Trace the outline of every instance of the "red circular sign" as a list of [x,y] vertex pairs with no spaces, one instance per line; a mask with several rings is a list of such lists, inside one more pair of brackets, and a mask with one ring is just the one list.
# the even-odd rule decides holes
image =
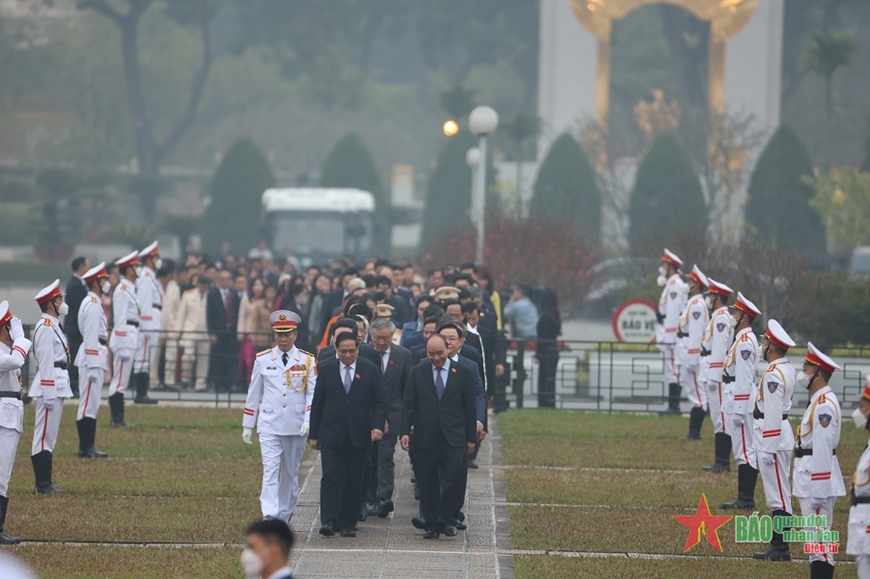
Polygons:
[[625,301],[616,310],[612,319],[612,330],[617,340],[621,342],[650,343],[654,342],[656,331],[656,307],[650,300],[637,298]]

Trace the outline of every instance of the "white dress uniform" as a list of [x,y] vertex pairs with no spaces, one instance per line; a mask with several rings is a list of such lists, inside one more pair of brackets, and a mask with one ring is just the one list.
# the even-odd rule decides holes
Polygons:
[[[715,433],[729,434],[728,425],[723,408],[724,404],[724,387],[722,382],[724,363],[732,341],[733,330],[729,322],[730,314],[727,306],[723,306],[712,312],[702,339],[701,366],[701,380],[706,384],[709,409]],[[731,288],[710,279],[710,292],[723,297],[726,303],[732,292]]]
[[[260,499],[263,516],[288,521],[293,517],[298,496],[298,475],[306,443],[311,407],[317,380],[316,361],[312,354],[300,350],[294,346],[287,352],[282,352],[277,346],[258,354],[253,367],[252,375],[244,410],[243,424],[245,441],[249,441],[250,430],[256,426],[259,437],[263,467],[263,478]],[[269,317],[275,331],[294,331],[301,319],[291,311],[278,310]]]
[[[745,464],[757,469],[756,457],[753,443],[752,420],[752,407],[750,400],[756,391],[756,371],[758,356],[758,344],[757,339],[751,328],[747,327],[737,333],[725,360],[723,378],[725,393],[725,412],[731,437],[733,454],[738,465]],[[761,314],[759,310],[739,292],[734,307],[753,319]]]
[[[82,303],[78,315],[78,322],[83,341],[75,360],[75,365],[79,368],[80,384],[80,396],[77,420],[84,418],[96,419],[100,403],[104,376],[108,366],[108,330],[106,317],[100,296],[90,290]],[[100,263],[93,279],[99,276],[100,272],[105,276],[105,267]],[[95,271],[86,273],[85,280],[89,283],[87,275]]]
[[[839,401],[829,386],[825,385],[812,395],[798,430],[793,473],[793,495],[798,498],[803,516],[822,515],[826,517],[826,529],[830,530],[833,522],[833,509],[837,498],[845,495],[845,488],[836,453],[841,431],[841,413]],[[826,548],[823,553],[810,553],[811,577],[831,577],[833,573],[834,557]],[[841,367],[809,342],[805,362],[832,374]]]
[[[868,444],[860,458],[852,478],[851,497],[851,506],[849,516],[846,554],[855,556],[858,575],[859,579],[870,579],[870,444]],[[862,397],[865,401],[870,402],[870,374],[867,378],[868,385],[863,390]]]
[[[51,482],[52,456],[57,440],[63,408],[64,400],[72,397],[68,371],[70,356],[66,337],[61,329],[57,318],[44,312],[35,326],[33,338],[33,351],[38,367],[29,391],[35,405],[35,423],[31,454],[36,482],[37,492],[57,492]],[[62,295],[59,285],[59,280],[42,290],[34,299],[41,305]]]
[[[147,266],[143,266],[141,274],[136,281],[136,295],[140,310],[140,322],[137,352],[134,361],[134,373],[149,374],[151,366],[159,353],[158,344],[160,331],[162,327],[163,290],[154,270]],[[144,257],[155,256],[160,257],[156,241],[137,254],[140,264]]]
[[665,374],[668,384],[675,384],[679,382],[679,375],[676,358],[676,345],[679,317],[687,301],[685,284],[677,273],[667,280],[659,300],[658,311],[662,321],[657,327],[656,339],[658,347],[664,356]]
[[14,544],[21,541],[4,533],[5,521],[8,509],[8,488],[14,463],[15,456],[20,435],[23,431],[22,375],[20,369],[24,364],[32,343],[25,338],[20,320],[13,318],[6,300],[0,303],[0,328],[9,325],[9,330],[11,345],[0,342],[0,544]]
[[[680,381],[693,408],[707,409],[706,387],[699,379],[701,344],[704,331],[709,322],[709,313],[703,295],[699,293],[689,298],[679,318],[677,336],[677,364],[680,369]],[[696,265],[688,277],[704,291],[708,286],[708,282],[706,277]]]
[[[178,313],[180,305],[181,294],[179,284],[172,278],[164,289],[162,316],[161,334],[159,344],[165,343],[165,355],[164,380],[166,384],[172,385],[177,382],[178,342],[177,334],[179,330],[178,321]],[[159,380],[155,372],[151,376],[150,384],[157,387]]]
[[113,320],[113,330],[110,338],[109,345],[113,354],[113,373],[109,389],[109,395],[120,394],[124,395],[130,380],[134,359],[139,343],[139,317],[140,313],[135,286],[129,280],[122,278],[112,294]]

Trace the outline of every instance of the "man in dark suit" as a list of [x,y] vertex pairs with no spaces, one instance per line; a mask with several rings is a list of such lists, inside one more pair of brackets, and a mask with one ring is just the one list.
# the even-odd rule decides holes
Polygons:
[[358,358],[359,346],[356,334],[345,331],[337,336],[335,342],[338,358],[324,363],[320,368],[311,411],[309,443],[315,450],[321,450],[322,471],[320,503],[322,524],[320,534],[331,537],[338,530],[343,537],[357,536],[354,527],[363,499],[362,493],[365,462],[371,443],[382,439],[386,426],[387,410],[381,374],[377,366],[366,360]]
[[421,494],[421,514],[425,524],[425,539],[438,539],[440,531],[452,537],[457,533],[453,518],[458,509],[457,502],[464,498],[463,472],[467,475],[465,456],[473,450],[477,438],[475,397],[471,370],[462,365],[451,362],[448,357],[447,341],[441,335],[432,335],[426,343],[428,362],[419,364],[411,370],[403,401],[401,444],[403,449],[410,450],[410,429],[414,428],[415,471]]
[[[329,345],[321,349],[317,357],[318,365],[337,358],[334,344],[335,336],[343,332],[351,332],[356,335],[358,329],[356,321],[350,318],[341,318],[331,327],[332,334]],[[380,356],[374,348],[368,344],[360,344],[359,357],[370,361],[377,366],[380,361]]]
[[372,466],[371,481],[368,494],[366,498],[371,508],[369,512],[383,518],[394,510],[393,497],[395,472],[394,453],[401,422],[402,402],[412,364],[410,351],[392,343],[395,326],[391,320],[386,318],[377,318],[370,325],[370,334],[372,343],[379,356],[379,363],[382,373],[388,409],[388,429],[383,439],[377,443],[376,461]]
[[[78,313],[82,302],[87,295],[88,291],[82,277],[91,268],[89,260],[82,256],[77,256],[72,260],[71,267],[73,274],[67,282],[65,292],[65,301],[68,305],[69,309],[63,321],[63,328],[67,339],[71,360],[75,360],[78,350],[82,343],[83,338],[78,327]],[[74,365],[69,365],[69,372],[70,387],[74,397],[78,397],[78,368]]]
[[207,329],[211,344],[209,361],[210,365],[209,375],[212,383],[218,392],[226,392],[232,389],[233,377],[232,368],[234,362],[238,359],[237,321],[239,305],[238,293],[231,288],[232,278],[228,271],[222,270],[217,274],[216,285],[208,290],[206,308],[206,317]]
[[338,288],[327,295],[324,311],[329,313],[330,316],[336,314],[332,313],[337,309],[341,309],[345,297],[349,292],[347,285],[351,280],[359,276],[359,271],[355,268],[346,268],[342,273],[342,283]]
[[425,339],[423,335],[423,326],[426,320],[433,317],[440,317],[443,313],[443,308],[439,305],[434,303],[430,303],[422,309],[420,332],[411,334],[406,340],[403,332],[402,339],[399,344],[412,351],[417,350],[421,350],[425,352]]

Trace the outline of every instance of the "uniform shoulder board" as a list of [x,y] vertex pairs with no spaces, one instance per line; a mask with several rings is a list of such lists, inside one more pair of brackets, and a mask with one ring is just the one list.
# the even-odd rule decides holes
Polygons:
[[299,349],[299,352],[304,355],[309,356],[315,357],[314,356],[312,353]]
[[44,325],[47,326],[51,326],[51,322],[49,318],[48,320],[47,317],[44,321]]
[[91,297],[91,302],[93,303],[97,303],[97,298],[95,297]]
[[271,352],[271,348],[270,348],[257,353],[257,357],[264,355],[270,352]]

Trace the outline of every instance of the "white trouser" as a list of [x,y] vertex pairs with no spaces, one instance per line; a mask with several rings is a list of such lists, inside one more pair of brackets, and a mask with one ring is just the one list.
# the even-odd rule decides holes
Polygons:
[[195,389],[200,390],[207,388],[206,381],[209,365],[210,344],[208,340],[182,340],[179,345],[183,348],[182,361],[182,381],[191,384],[193,367],[195,361]]
[[138,336],[138,346],[134,360],[133,373],[149,373],[151,366],[159,352],[158,343],[160,335],[158,331],[147,329],[140,329]]
[[[831,530],[833,519],[833,509],[836,501],[836,497],[829,497],[822,509],[814,509],[811,507],[812,499],[800,497],[799,500],[802,516],[808,516],[813,514],[826,516],[826,529]],[[834,560],[833,553],[826,552],[822,553],[810,553],[809,558],[810,562],[817,561],[822,561],[830,565],[834,565]],[[816,527],[806,527],[805,530],[816,532]]]
[[747,464],[757,469],[756,455],[753,438],[753,419],[751,415],[747,413],[744,417],[744,422],[741,426],[734,422],[735,413],[726,413],[726,419],[731,438],[733,455],[737,464]]
[[55,399],[51,408],[47,407],[42,396],[33,399],[35,406],[35,421],[34,434],[31,454],[35,455],[43,451],[53,452],[56,444],[61,420],[64,399],[60,398]]
[[723,408],[724,397],[723,384],[719,381],[713,390],[707,389],[706,397],[709,407],[709,412],[714,428],[714,433],[721,433],[730,434],[730,426]]
[[288,522],[295,511],[299,492],[298,483],[298,475],[305,448],[306,440],[300,436],[286,436],[258,433],[263,465],[263,478],[260,498],[262,514]]
[[681,384],[685,390],[689,401],[693,407],[699,407],[705,410],[707,409],[707,398],[706,385],[699,382],[699,370],[691,371],[686,367],[682,365],[680,374],[681,378]]
[[662,352],[664,364],[664,372],[667,384],[679,383],[679,374],[675,359],[675,355],[676,347],[672,345],[660,345],[659,347]]
[[858,579],[870,579],[870,555],[859,555],[855,557],[857,569],[857,573]]
[[759,457],[757,462],[764,490],[766,503],[770,510],[783,510],[792,514],[791,491],[789,480],[789,474],[793,450],[779,450],[774,454],[775,462],[771,465],[766,464]]
[[79,367],[79,389],[80,393],[79,402],[76,420],[81,420],[83,418],[89,418],[96,419],[101,399],[101,393],[104,375],[104,370],[100,368],[93,368]]
[[4,427],[0,427],[0,496],[7,496],[9,482],[10,480],[20,434],[17,430]]
[[[130,349],[119,349],[113,353],[112,368],[113,372],[109,388],[109,394],[112,395],[119,393],[123,394],[126,390],[131,376],[131,370],[133,363],[133,351]],[[121,359],[125,357],[130,359]]]
[[[159,355],[161,350],[164,350],[164,384],[173,385],[176,383],[177,360],[178,350],[178,341],[167,336],[167,333],[161,333],[157,342],[155,355],[152,361],[155,365],[159,363]],[[150,387],[157,387],[160,383],[160,378],[156,370],[150,374]]]

